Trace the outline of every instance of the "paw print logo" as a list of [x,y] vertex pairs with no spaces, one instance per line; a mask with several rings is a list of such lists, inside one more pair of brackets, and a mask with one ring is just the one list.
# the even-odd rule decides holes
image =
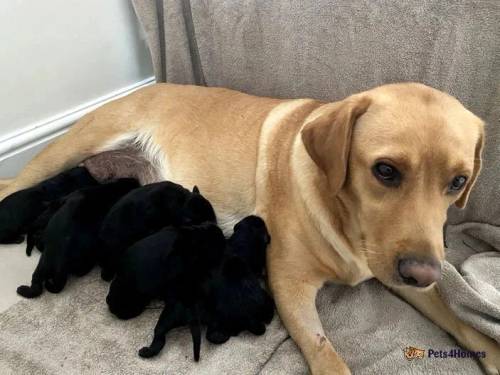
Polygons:
[[403,349],[403,351],[405,358],[409,361],[411,361],[415,359],[421,359],[425,357],[425,350],[410,346],[407,346],[407,347]]

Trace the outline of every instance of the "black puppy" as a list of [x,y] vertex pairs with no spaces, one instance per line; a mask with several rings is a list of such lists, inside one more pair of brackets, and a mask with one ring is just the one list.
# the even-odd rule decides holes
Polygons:
[[26,255],[31,256],[32,251],[35,246],[41,253],[43,251],[44,247],[42,239],[43,233],[50,220],[52,217],[64,203],[65,198],[61,198],[50,203],[43,213],[30,224],[28,226],[26,232],[26,240],[27,244],[26,249]]
[[246,217],[236,224],[233,229],[234,233],[228,240],[228,253],[241,257],[250,267],[256,275],[260,276],[265,268],[266,260],[266,249],[271,239],[265,223],[263,219],[255,215],[251,215]]
[[151,299],[158,298],[165,300],[165,307],[156,326],[153,342],[150,347],[142,348],[139,353],[142,357],[150,357],[157,354],[164,346],[166,333],[173,328],[188,325],[193,337],[193,348],[195,361],[199,359],[201,336],[200,326],[201,322],[203,294],[201,286],[211,270],[219,264],[223,256],[225,241],[222,231],[214,223],[205,223],[200,225],[182,226],[178,228],[168,227],[136,243],[126,251],[119,265],[117,275],[111,284],[109,293],[106,300],[111,312],[121,319],[133,318],[142,312]]
[[177,281],[186,278],[196,279],[198,275],[193,272],[198,261],[206,265],[198,270],[203,274],[208,273],[211,264],[216,264],[223,254],[225,243],[224,237],[217,225],[208,222],[199,225],[189,226],[183,226],[176,228],[169,226],[137,242],[125,251],[118,263],[116,278],[111,283],[109,293],[106,300],[111,312],[121,319],[129,319],[139,315],[152,299],[164,297],[167,288],[172,288]]
[[33,274],[31,286],[20,286],[17,290],[18,294],[27,298],[34,298],[42,293],[44,283],[47,290],[53,293],[58,293],[64,288],[69,274],[82,276],[89,272],[100,259],[102,248],[98,235],[102,221],[113,204],[131,190],[138,187],[138,182],[133,179],[120,179],[115,182],[82,189],[74,192],[64,199],[64,204],[51,218],[43,234],[42,241],[44,250]]
[[60,198],[80,188],[97,185],[97,181],[90,175],[86,168],[81,167],[77,167],[61,173],[30,188],[18,191],[8,196],[0,202],[0,243],[19,243],[23,241],[23,235],[26,231],[29,224],[37,218],[46,208],[49,202]]
[[274,303],[267,291],[262,286],[262,275],[265,263],[266,248],[271,239],[263,220],[256,216],[248,216],[234,226],[234,232],[229,240],[224,259],[221,265],[211,277],[205,287],[209,296],[206,303],[207,317],[207,340],[216,344],[224,343],[232,336],[237,336],[240,332],[247,330],[259,336],[265,332],[265,324],[269,324],[274,314]]
[[[179,287],[166,289],[165,306],[156,325],[153,341],[149,347],[142,348],[139,352],[140,357],[151,357],[157,355],[164,346],[166,333],[174,328],[187,325],[190,327],[193,337],[195,360],[199,360],[200,340],[195,338],[199,335],[199,323],[207,325],[207,338],[211,343],[221,344],[245,330],[261,336],[265,331],[265,325],[271,321],[274,313],[274,305],[270,296],[261,286],[261,277],[265,262],[266,248],[270,240],[264,221],[257,216],[249,216],[234,226],[235,233],[227,242],[225,256],[213,258],[211,263],[205,262],[203,268],[189,272],[193,266],[188,261],[183,268],[176,283]],[[193,274],[199,276],[193,279]]]
[[104,221],[100,235],[110,252],[110,263],[104,266],[104,273],[108,279],[112,278],[115,272],[116,264],[114,260],[119,259],[121,253],[135,242],[151,234],[168,225],[178,226],[183,225],[199,224],[206,221],[216,222],[215,213],[210,203],[200,193],[196,185],[192,192],[175,183],[166,181],[143,186],[131,192],[121,199],[111,210]]

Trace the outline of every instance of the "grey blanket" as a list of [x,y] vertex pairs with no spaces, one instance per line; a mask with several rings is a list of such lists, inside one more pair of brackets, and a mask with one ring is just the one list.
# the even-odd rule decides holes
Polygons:
[[[265,335],[258,337],[244,333],[219,347],[203,341],[200,363],[193,363],[191,338],[187,329],[174,330],[167,338],[167,343],[159,358],[144,360],[137,355],[137,350],[150,342],[154,326],[161,306],[153,306],[139,317],[128,321],[119,321],[108,312],[105,302],[108,285],[95,273],[80,279],[72,279],[66,289],[59,295],[44,293],[39,299],[22,301],[0,315],[0,374],[180,374],[307,374],[307,367],[299,351],[277,318],[269,325]],[[409,345],[423,349],[448,350],[457,347],[455,341],[402,300],[390,293],[378,281],[372,280],[354,288],[328,285],[320,292],[317,302],[320,315],[328,336],[356,374],[406,373],[481,374],[480,366],[473,359],[428,359],[407,361],[402,350]],[[19,251],[25,250],[19,245]]]
[[[484,168],[467,208],[461,211],[452,208],[449,214],[447,263],[440,287],[448,303],[458,315],[483,332],[499,340],[499,263],[497,254],[500,249],[500,22],[500,2],[493,0],[424,0],[420,1],[378,0],[306,0],[278,1],[242,0],[134,0],[134,6],[147,35],[158,79],[181,83],[194,83],[234,88],[255,94],[282,97],[309,97],[332,100],[384,83],[398,81],[420,81],[452,94],[487,122],[487,138]],[[45,294],[37,301],[23,301],[0,315],[0,373],[65,374],[69,373],[106,374],[304,374],[307,368],[298,350],[276,318],[263,337],[243,335],[222,346],[203,345],[201,363],[192,364],[189,334],[183,330],[173,333],[160,357],[153,360],[141,360],[135,352],[150,339],[158,310],[153,310],[130,322],[117,321],[107,312],[103,300],[107,286],[93,275],[73,283],[59,296]],[[477,363],[470,359],[427,359],[407,361],[402,350],[409,345],[423,349],[446,350],[457,346],[455,341],[406,303],[386,290],[375,279],[353,288],[329,285],[318,296],[317,305],[328,336],[356,374],[469,374],[482,373]]]

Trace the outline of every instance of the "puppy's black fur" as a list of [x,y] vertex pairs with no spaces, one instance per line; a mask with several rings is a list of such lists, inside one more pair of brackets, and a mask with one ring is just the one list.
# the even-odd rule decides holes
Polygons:
[[232,336],[237,336],[240,332],[247,330],[259,336],[265,332],[265,324],[269,324],[274,314],[274,303],[267,291],[262,286],[262,275],[265,264],[266,247],[271,239],[263,220],[255,216],[249,216],[235,226],[233,234],[229,240],[224,259],[221,265],[211,277],[205,287],[209,296],[206,303],[207,317],[207,340],[216,344],[224,343]]
[[167,227],[137,242],[125,251],[118,263],[116,278],[111,283],[109,293],[106,300],[111,312],[121,319],[129,319],[139,315],[153,298],[162,298],[167,295],[167,289],[172,288],[177,285],[179,280],[190,279],[194,280],[198,278],[197,272],[204,274],[208,273],[212,264],[217,264],[223,253],[225,244],[224,236],[219,228],[214,223],[204,223],[199,225],[175,227]]
[[266,248],[271,238],[261,217],[249,216],[235,226],[235,233],[227,242],[224,257],[214,257],[211,262],[205,262],[203,269],[196,268],[192,263],[186,261],[176,282],[177,288],[166,288],[165,307],[157,323],[151,345],[140,350],[139,355],[143,357],[151,357],[157,355],[164,346],[166,333],[174,328],[187,325],[191,329],[194,347],[194,359],[199,360],[200,341],[199,323],[207,325],[207,339],[213,343],[220,344],[225,342],[232,336],[238,335],[242,331],[247,330],[261,336],[265,331],[265,325],[271,321],[274,313],[274,305],[270,296],[261,286],[262,271],[264,267]]
[[32,277],[31,286],[21,286],[17,289],[17,293],[27,298],[32,298],[41,294],[43,290],[43,283],[49,292],[58,293],[64,288],[69,274],[82,276],[89,272],[99,260],[102,247],[98,234],[103,219],[113,204],[121,197],[133,189],[138,187],[138,181],[131,179],[121,179],[111,183],[87,188],[76,191],[65,198],[63,205],[51,218],[43,234],[42,240],[44,249],[39,262]]
[[[143,186],[131,192],[124,197],[111,209],[104,222],[100,234],[102,239],[111,253],[110,260],[119,259],[121,253],[135,242],[151,234],[168,225],[178,226],[183,225],[199,224],[206,221],[215,222],[216,220],[214,211],[210,203],[199,192],[196,186],[192,192],[175,183],[166,181]],[[110,262],[104,270],[108,277],[112,277],[115,271],[116,263]]]
[[80,188],[97,185],[97,181],[90,175],[86,168],[82,167],[77,167],[61,173],[30,188],[18,191],[8,196],[0,202],[0,243],[19,243],[23,241],[23,235],[26,231],[29,224],[33,222],[47,207],[48,203],[52,201],[60,198]]
[[250,215],[243,219],[234,226],[234,234],[228,239],[228,252],[234,255],[241,257],[250,267],[256,275],[260,276],[265,268],[266,258],[266,249],[271,239],[265,223],[263,219],[254,215]]
[[190,327],[193,338],[193,348],[195,361],[199,359],[201,336],[200,326],[201,322],[203,294],[201,286],[211,270],[219,264],[223,256],[225,241],[222,231],[213,223],[205,223],[200,225],[182,226],[178,228],[168,227],[136,243],[126,251],[120,263],[116,277],[111,284],[107,302],[111,312],[121,319],[133,318],[142,312],[152,298],[162,298],[166,306],[162,313],[156,326],[153,342],[149,347],[142,348],[139,353],[143,357],[155,356],[164,346],[166,333],[174,328],[186,325]]
[[35,246],[41,252],[43,251],[44,247],[42,239],[43,233],[50,220],[54,214],[58,211],[60,207],[64,204],[65,198],[61,198],[57,200],[50,203],[43,213],[28,226],[27,230],[26,243],[27,241],[26,254],[27,256],[31,256],[32,251]]

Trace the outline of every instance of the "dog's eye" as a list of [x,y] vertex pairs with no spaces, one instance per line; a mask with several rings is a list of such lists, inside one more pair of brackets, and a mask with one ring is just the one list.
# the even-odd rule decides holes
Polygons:
[[381,162],[375,164],[372,169],[372,171],[375,177],[386,186],[395,187],[399,186],[401,179],[401,173],[393,166],[386,163]]
[[449,192],[455,192],[461,190],[464,186],[467,181],[467,177],[463,176],[456,176],[452,181],[450,184],[448,188]]

